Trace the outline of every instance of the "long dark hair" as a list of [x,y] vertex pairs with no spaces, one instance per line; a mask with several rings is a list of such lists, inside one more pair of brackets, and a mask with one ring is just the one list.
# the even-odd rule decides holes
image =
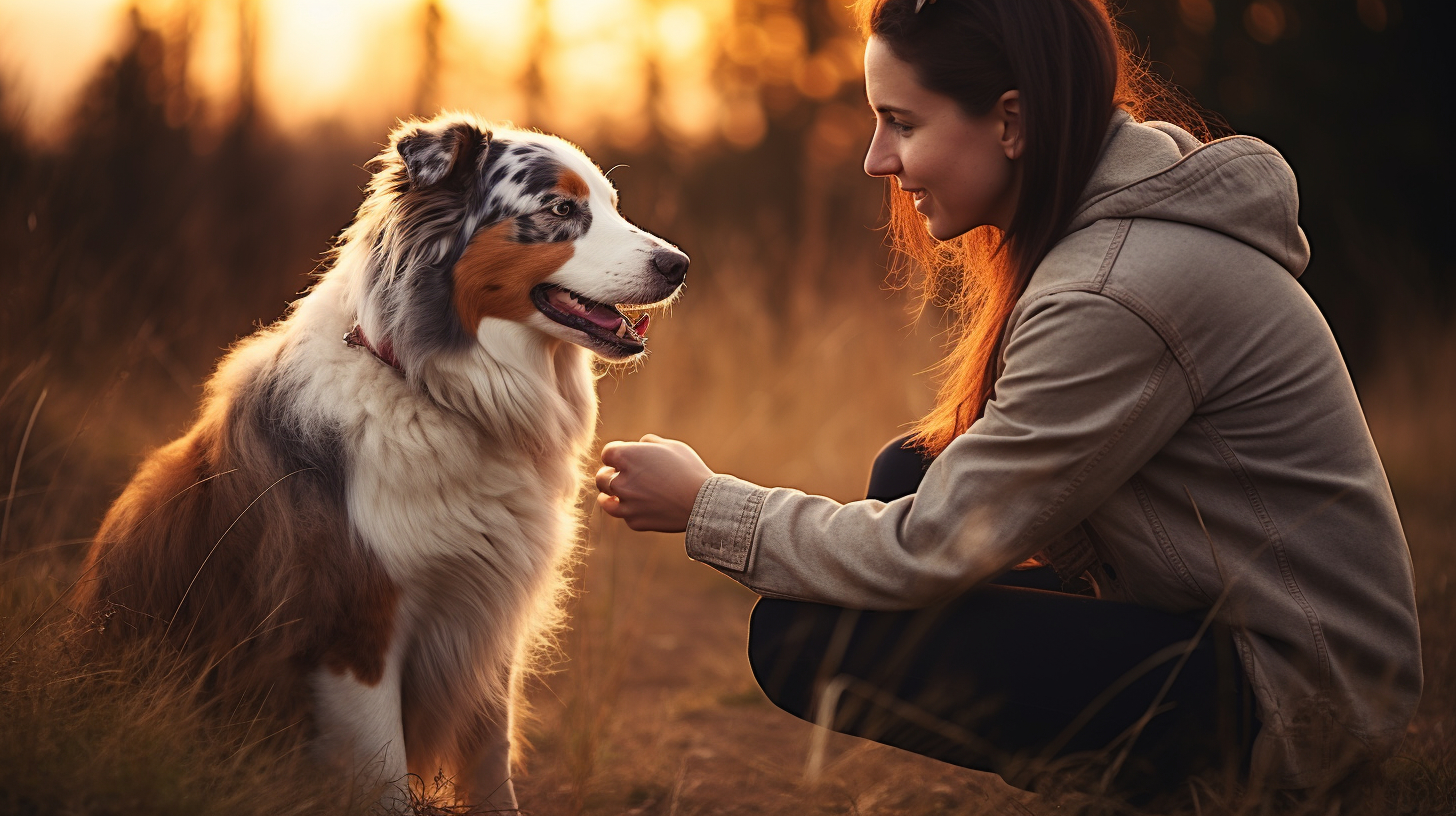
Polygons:
[[1191,105],[1163,87],[1128,48],[1102,0],[933,0],[917,12],[915,0],[861,0],[857,8],[862,35],[878,38],[914,70],[921,86],[955,100],[970,116],[984,116],[1007,90],[1019,90],[1023,143],[1020,191],[1015,211],[1006,233],[988,225],[941,243],[930,237],[910,195],[890,186],[890,239],[901,263],[922,268],[923,304],[937,300],[956,312],[952,350],[938,367],[943,379],[934,409],[916,424],[913,441],[936,455],[980,416],[991,393],[1004,323],[1035,269],[1065,231],[1081,193],[1092,174],[1113,110],[1120,105],[1140,119],[1153,110],[1207,138],[1206,129]]

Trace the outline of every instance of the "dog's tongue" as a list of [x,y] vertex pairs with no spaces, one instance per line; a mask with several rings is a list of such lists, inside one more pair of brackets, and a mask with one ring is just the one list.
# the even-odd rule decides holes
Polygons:
[[609,330],[615,330],[623,321],[622,317],[614,308],[603,305],[588,305],[579,301],[570,293],[563,289],[557,289],[551,295],[551,300],[558,308],[585,318],[597,325]]
[[605,306],[595,305],[580,313],[594,324],[610,330],[615,330],[623,320],[621,316],[616,310]]

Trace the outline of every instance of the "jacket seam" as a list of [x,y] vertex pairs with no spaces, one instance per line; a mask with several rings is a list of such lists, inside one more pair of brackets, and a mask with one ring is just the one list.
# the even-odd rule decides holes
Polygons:
[[1079,281],[1036,290],[1017,304],[1003,329],[1003,333],[1008,334],[1019,322],[1021,316],[1031,304],[1045,297],[1071,291],[1079,291],[1095,294],[1102,294],[1102,289],[1114,263],[1119,256],[1133,219],[1120,219],[1112,237],[1108,241],[1108,246],[1097,272],[1091,282]]
[[1203,389],[1192,357],[1175,328],[1146,303],[1130,292],[1108,284],[1111,272],[1118,259],[1135,218],[1126,218],[1118,220],[1118,226],[1108,243],[1104,258],[1093,280],[1065,284],[1040,290],[1016,307],[1004,330],[1003,338],[1009,335],[1030,305],[1040,299],[1069,291],[1081,291],[1106,297],[1128,309],[1149,325],[1172,351],[1184,373],[1193,403],[1196,407],[1203,401]]
[[[687,534],[688,543],[695,542],[708,546],[712,543],[705,540],[704,524],[699,514],[690,513]],[[705,482],[695,500],[694,509],[702,506],[704,513],[708,512],[716,490],[716,486],[711,479]]]
[[1087,282],[1079,282],[1040,290],[1017,309],[1014,322],[1019,323],[1021,314],[1035,301],[1066,292],[1083,292],[1105,297],[1127,309],[1150,326],[1174,355],[1183,371],[1193,404],[1197,406],[1202,402],[1203,392],[1191,355],[1172,326],[1142,301],[1124,290],[1104,286],[1101,291],[1090,289]]
[[1100,293],[1132,311],[1149,324],[1160,336],[1173,354],[1184,371],[1194,406],[1200,405],[1203,399],[1203,389],[1192,358],[1176,329],[1147,304],[1131,292],[1105,284]]
[[1240,626],[1234,626],[1231,634],[1251,686],[1255,691],[1256,699],[1260,708],[1260,719],[1263,726],[1272,736],[1285,737],[1288,729],[1279,706],[1280,697],[1271,690],[1257,660],[1246,629]]
[[757,523],[768,494],[764,489],[750,493],[745,499],[740,509],[740,514],[733,538],[735,542],[742,542],[744,548],[743,573],[750,573],[755,553],[754,540],[756,536]]
[[[736,526],[732,533],[725,537],[716,537],[712,535],[712,525],[694,514],[689,516],[689,522],[687,534],[689,541],[696,541],[702,551],[695,559],[719,568],[739,572],[747,571],[737,566],[736,561],[738,539]],[[699,506],[703,507],[704,514],[711,514],[720,489],[720,484],[710,479],[704,483],[695,502],[695,509]],[[745,568],[747,560],[746,553],[743,559]]]
[[1132,223],[1132,219],[1121,219],[1110,242],[1103,261],[1094,280],[1095,291],[1100,294],[1120,253]]
[[1197,581],[1176,549],[1153,505],[1145,484],[1140,477],[1135,476],[1130,479],[1130,483],[1156,540],[1173,570],[1188,588],[1193,590],[1206,602],[1212,604],[1213,600]]
[[1194,416],[1194,420],[1226,463],[1245,492],[1247,500],[1264,529],[1270,549],[1274,556],[1287,592],[1303,611],[1311,632],[1319,662],[1319,684],[1322,693],[1328,693],[1330,686],[1330,659],[1323,631],[1317,613],[1299,586],[1282,543],[1282,538],[1262,499],[1247,472],[1232,449],[1205,416]]
[[1151,373],[1137,402],[1113,434],[1073,478],[1053,502],[1041,511],[1020,538],[1024,541],[1039,531],[1074,493],[1113,448],[1125,437],[1127,429],[1136,421],[1159,388],[1173,360],[1173,356],[1166,348]]

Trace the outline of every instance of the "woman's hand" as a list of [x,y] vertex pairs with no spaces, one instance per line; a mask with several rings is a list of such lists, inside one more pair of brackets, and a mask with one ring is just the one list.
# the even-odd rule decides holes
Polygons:
[[691,447],[682,442],[647,434],[638,442],[610,442],[602,449],[603,466],[597,471],[595,482],[599,492],[597,503],[607,514],[624,520],[632,530],[676,533],[684,531],[698,492],[705,481],[714,474]]

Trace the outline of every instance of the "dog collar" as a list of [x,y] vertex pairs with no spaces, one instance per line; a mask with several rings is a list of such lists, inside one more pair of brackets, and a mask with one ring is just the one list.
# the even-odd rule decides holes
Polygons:
[[343,342],[348,346],[365,348],[377,359],[398,371],[403,372],[388,340],[381,341],[377,347],[370,342],[359,324],[355,324],[351,330],[344,335]]

